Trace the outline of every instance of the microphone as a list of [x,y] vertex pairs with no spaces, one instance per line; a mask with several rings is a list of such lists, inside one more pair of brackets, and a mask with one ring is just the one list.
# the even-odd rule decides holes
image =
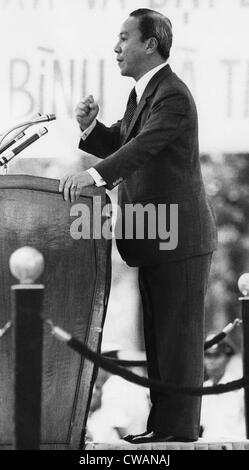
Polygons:
[[[13,132],[18,128],[18,132],[13,135],[15,136],[12,136],[12,139],[19,135],[19,133],[24,131],[31,126],[40,123],[55,120],[57,115],[53,114],[48,114],[42,115],[41,113],[37,113],[37,114],[27,121],[17,125],[12,128],[9,129],[0,136],[0,148],[3,141],[7,136],[9,134]],[[9,143],[9,142],[10,141],[6,142]]]
[[[18,129],[6,143],[7,144],[3,147],[0,147],[0,154],[2,153],[8,148],[15,143],[15,139],[16,141],[18,140],[24,136],[23,132],[30,127],[30,125],[32,124],[28,123],[27,124],[19,128]],[[34,122],[33,121],[43,115],[40,114],[42,113],[37,113],[30,118],[30,122]]]
[[[39,123],[51,121],[56,119],[56,115],[54,114],[47,114],[43,115],[40,113],[38,113],[36,114],[30,118],[30,121],[23,127],[20,128],[16,135],[15,133],[13,138],[15,138],[21,134],[19,133],[24,131],[32,125]],[[6,146],[8,143],[7,141],[7,143]],[[0,153],[2,153],[1,151]]]
[[8,141],[4,146],[0,148],[0,154],[1,154],[11,146],[14,144],[20,139],[26,135],[24,134],[26,133],[22,132],[20,133],[19,133],[16,137],[11,140]]
[[18,146],[8,153],[0,158],[0,166],[7,165],[11,159],[12,159],[19,153],[38,139],[47,133],[48,131],[46,127],[43,127],[36,133],[31,136]]

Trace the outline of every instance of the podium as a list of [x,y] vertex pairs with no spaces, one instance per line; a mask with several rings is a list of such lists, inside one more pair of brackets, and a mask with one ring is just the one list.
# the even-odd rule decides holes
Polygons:
[[[12,277],[9,268],[9,258],[16,249],[26,245],[37,249],[43,254],[45,261],[44,274],[36,281],[45,285],[43,312],[43,317],[64,329],[95,351],[99,351],[110,286],[111,240],[99,233],[97,237],[93,237],[93,224],[98,223],[101,227],[109,220],[103,209],[109,201],[103,188],[86,188],[84,193],[76,203],[65,202],[61,193],[58,192],[59,180],[23,175],[0,176],[0,301],[0,329],[10,320],[11,311],[10,298],[10,286],[19,282]],[[93,364],[83,358],[53,337],[49,328],[44,326],[42,386],[41,449],[76,450],[84,446],[84,433],[94,380],[95,368]],[[13,441],[13,402],[14,398],[13,379],[13,327],[0,340],[0,449],[11,449]],[[77,204],[90,213],[90,237],[86,239],[72,236],[72,224],[77,218]],[[93,217],[94,207],[97,200],[100,220]],[[30,387],[32,387],[32,377],[30,377]],[[33,341],[31,336],[27,341]]]

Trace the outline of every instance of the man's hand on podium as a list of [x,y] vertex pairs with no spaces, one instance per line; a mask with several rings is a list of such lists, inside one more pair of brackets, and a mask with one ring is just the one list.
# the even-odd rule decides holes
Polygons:
[[63,192],[64,197],[65,201],[71,200],[72,203],[79,199],[82,189],[88,186],[94,185],[95,182],[91,175],[87,171],[83,171],[75,174],[68,174],[61,178],[59,186],[59,192]]

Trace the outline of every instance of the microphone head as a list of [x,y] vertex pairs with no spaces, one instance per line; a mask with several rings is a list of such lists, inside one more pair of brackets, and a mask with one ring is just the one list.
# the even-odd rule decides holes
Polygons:
[[42,128],[37,132],[39,136],[40,137],[46,134],[47,132],[48,134],[48,129],[45,127]]
[[54,120],[56,119],[56,115],[54,114],[47,114],[48,119],[49,121]]
[[38,123],[50,121],[55,120],[56,118],[55,114],[44,114],[39,116],[34,119],[33,120],[34,123]]

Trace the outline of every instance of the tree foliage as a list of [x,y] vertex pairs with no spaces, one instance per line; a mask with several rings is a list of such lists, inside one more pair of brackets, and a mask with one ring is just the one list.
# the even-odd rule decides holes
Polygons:
[[[216,216],[218,231],[218,248],[214,255],[211,272],[206,305],[206,330],[220,330],[229,322],[240,316],[241,305],[238,299],[240,295],[237,285],[238,279],[241,274],[249,271],[249,154],[230,154],[213,157],[202,155],[202,167],[204,180],[208,195]],[[238,328],[233,335],[236,343],[240,345],[241,333]]]

